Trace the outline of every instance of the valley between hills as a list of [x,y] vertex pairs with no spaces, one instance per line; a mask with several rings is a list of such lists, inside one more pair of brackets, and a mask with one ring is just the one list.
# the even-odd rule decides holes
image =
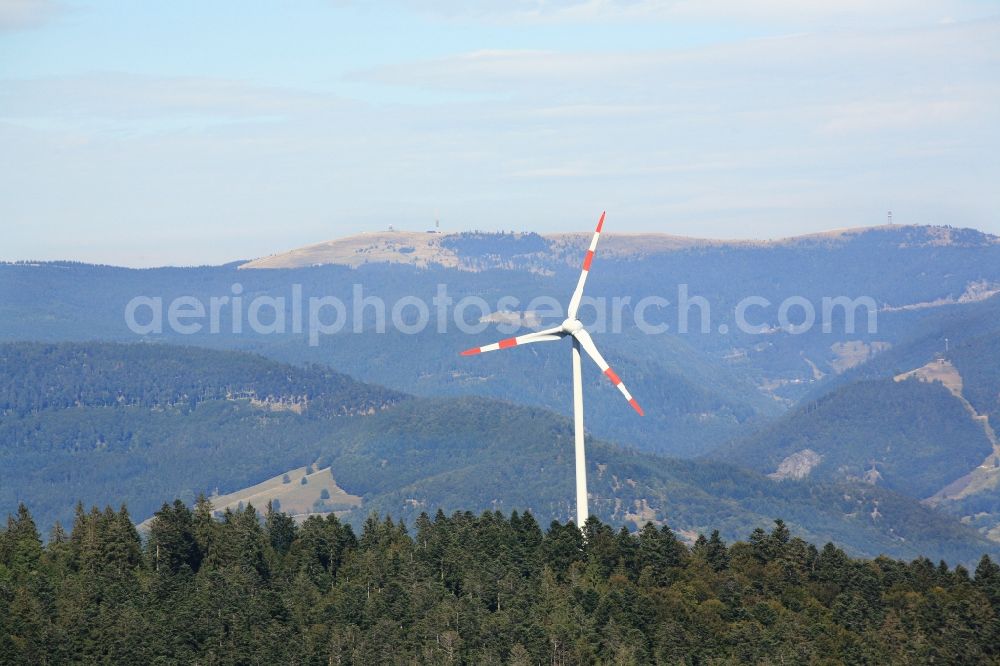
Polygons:
[[[435,234],[394,231],[332,241],[254,261],[211,267],[134,270],[63,262],[1,265],[4,398],[1,442],[12,462],[1,486],[5,506],[46,493],[36,510],[43,524],[68,520],[76,500],[127,502],[140,521],[149,518],[163,497],[213,497],[219,511],[272,501],[298,516],[333,513],[357,524],[371,510],[407,519],[436,508],[531,509],[543,520],[571,516],[566,432],[568,367],[546,347],[468,362],[457,351],[501,336],[494,327],[542,328],[552,314],[513,307],[480,312],[482,333],[377,330],[373,311],[314,345],[292,325],[270,332],[134,333],[121,321],[125,305],[139,293],[207,300],[240,286],[245,298],[289,298],[292,284],[308,295],[330,295],[349,303],[357,287],[390,305],[405,296],[431,300],[442,284],[455,300],[475,295],[492,304],[509,295],[523,305],[538,293],[563,299],[572,285],[582,236],[484,233]],[[599,516],[615,524],[667,523],[689,538],[711,528],[737,539],[747,525],[766,526],[777,516],[814,541],[833,540],[859,555],[928,553],[962,562],[996,548],[1000,511],[991,420],[1000,419],[999,319],[1000,244],[995,236],[951,227],[882,226],[770,241],[716,241],[657,235],[609,235],[590,288],[595,299],[666,297],[654,320],[667,331],[651,335],[637,327],[627,306],[621,331],[594,334],[617,371],[647,408],[647,418],[633,420],[598,374],[585,369],[588,428],[595,438],[592,501]],[[766,307],[755,312],[764,329],[748,332],[731,325],[737,302],[753,294],[776,305],[793,296],[818,304],[827,296],[868,297],[876,304],[877,328],[869,331],[862,311],[849,332],[845,311],[836,311],[829,327],[789,333]],[[701,306],[676,307],[681,285],[705,303],[709,332],[679,332],[682,315],[698,322]],[[44,384],[66,401],[23,393],[24,372],[46,377]],[[88,398],[82,386],[105,386],[103,395]]]

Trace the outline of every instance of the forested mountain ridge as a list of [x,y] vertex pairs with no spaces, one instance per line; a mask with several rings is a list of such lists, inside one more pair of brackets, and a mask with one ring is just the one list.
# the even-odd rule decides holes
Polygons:
[[27,342],[0,345],[0,413],[13,413],[21,416],[42,410],[75,407],[132,406],[146,408],[162,408],[184,405],[192,408],[204,401],[243,398],[277,406],[294,406],[305,411],[312,402],[313,409],[340,414],[363,413],[381,409],[405,397],[402,393],[363,383],[325,367],[314,365],[292,368],[273,363],[254,355],[158,345],[116,344],[62,345]]
[[[319,399],[304,410],[282,409],[248,398],[176,400],[193,386],[234,385],[218,370],[233,362],[245,390],[258,395],[283,395],[269,386],[307,388],[314,397],[328,394],[314,372],[253,356],[169,346],[90,343],[38,347],[15,345],[40,377],[57,377],[68,366],[70,378],[87,371],[94,405],[76,404],[77,391],[70,391],[62,406],[8,413],[0,424],[0,448],[6,464],[0,470],[0,509],[12,510],[18,501],[30,501],[45,527],[57,519],[69,522],[75,501],[127,502],[139,519],[152,515],[158,497],[179,497],[191,503],[201,493],[228,493],[307,464],[329,467],[339,486],[364,501],[345,518],[358,525],[372,509],[414,521],[422,510],[474,508],[530,509],[545,521],[573,516],[572,430],[569,421],[543,410],[478,398],[448,399],[404,398],[375,410],[319,409]],[[955,520],[890,491],[858,484],[779,483],[729,464],[660,458],[591,440],[588,473],[594,513],[613,524],[643,524],[646,520],[667,521],[687,534],[718,528],[729,539],[781,516],[800,533],[818,541],[833,540],[857,554],[929,555],[967,563],[996,547]],[[154,387],[167,401],[154,400],[147,405],[118,402],[116,385],[123,377],[128,386]],[[387,397],[383,389],[362,386],[357,396]],[[14,381],[11,404],[32,404],[17,393]],[[347,380],[333,373],[331,395]],[[253,385],[254,372],[259,372],[262,388]],[[143,371],[133,378],[127,371],[130,366]],[[36,396],[36,387],[28,387],[25,395]]]
[[954,346],[945,356],[960,372],[963,382],[963,394],[978,413],[992,418],[995,424],[1000,424],[1000,321],[998,321],[998,330],[990,334],[977,336]]
[[1000,300],[995,297],[958,312],[954,308],[922,323],[922,329],[912,340],[847,373],[762,430],[734,441],[709,455],[716,459],[732,461],[775,476],[826,480],[863,479],[869,483],[890,488],[919,499],[974,526],[995,541],[1000,541],[1000,443],[997,436],[1000,408]]
[[793,535],[781,521],[730,546],[715,532],[688,547],[668,528],[646,524],[637,534],[614,530],[592,517],[582,530],[554,521],[544,533],[531,513],[421,514],[412,531],[389,518],[369,517],[358,532],[334,518],[310,518],[300,528],[286,514],[245,507],[214,521],[209,504],[201,499],[192,509],[182,503],[164,504],[153,521],[148,542],[142,544],[126,510],[77,510],[72,532],[56,530],[44,548],[29,511],[22,505],[0,533],[0,656],[10,664],[58,663],[74,659],[97,663],[498,664],[577,663],[1000,663],[1000,567],[984,555],[971,571],[919,558],[908,563],[889,559],[854,560],[832,544],[819,548]]
[[[975,397],[984,414],[990,412],[985,403],[991,402],[991,396],[1000,393],[1000,370],[997,366],[998,355],[993,353],[1000,339],[1000,296],[994,296],[979,302],[943,305],[939,307],[894,314],[890,319],[880,318],[880,329],[888,325],[894,330],[889,336],[901,339],[896,344],[866,362],[847,369],[843,372],[815,385],[803,396],[802,403],[806,403],[839,387],[857,381],[889,378],[917,368],[939,358],[955,363],[963,377],[966,392]],[[987,397],[984,403],[979,402],[979,397]]]
[[[421,511],[440,507],[448,511],[471,505],[489,508],[528,508],[546,520],[574,516],[572,477],[572,432],[568,423],[539,410],[467,399],[457,400],[410,401],[366,419],[346,423],[323,462],[331,464],[338,482],[351,492],[363,495],[367,502],[349,516],[356,522],[373,509],[413,521]],[[595,440],[588,442],[588,483],[592,512],[615,524],[642,524],[645,520],[668,521],[688,534],[714,527],[733,539],[748,525],[766,525],[778,515],[814,540],[833,540],[856,553],[893,553],[908,557],[927,552],[967,563],[971,555],[999,550],[986,539],[969,540],[967,528],[894,492],[861,484],[778,483],[751,471],[723,463],[679,460],[626,451]],[[437,425],[429,430],[421,427],[428,422]]]
[[[948,390],[938,382],[928,383],[915,378],[899,381],[889,379],[852,383],[801,407],[750,439],[739,441],[712,454],[716,458],[741,464],[759,471],[787,477],[833,480],[863,480],[924,500],[981,463],[994,449],[983,428]],[[798,453],[804,462],[796,468],[781,464]]]

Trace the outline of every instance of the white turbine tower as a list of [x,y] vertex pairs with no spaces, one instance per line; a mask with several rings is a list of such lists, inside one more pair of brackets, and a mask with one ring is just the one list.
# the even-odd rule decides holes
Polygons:
[[588,503],[584,438],[581,356],[581,347],[598,366],[609,380],[617,387],[639,415],[643,415],[642,409],[626,388],[619,377],[610,367],[598,350],[591,337],[577,318],[577,314],[586,282],[605,218],[602,212],[589,248],[584,259],[578,283],[570,301],[566,320],[557,327],[507,339],[491,344],[466,350],[461,355],[472,355],[531,343],[555,341],[571,336],[572,343],[573,400],[574,416],[576,484],[577,516],[577,526],[582,529],[588,517]]

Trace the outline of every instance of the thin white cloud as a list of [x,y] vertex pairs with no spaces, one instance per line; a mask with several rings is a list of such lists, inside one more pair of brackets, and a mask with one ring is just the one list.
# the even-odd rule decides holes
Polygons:
[[983,77],[989,68],[1000,63],[1000,21],[994,20],[895,31],[846,31],[789,35],[779,38],[753,39],[692,49],[636,52],[569,52],[522,50],[475,51],[437,59],[385,66],[355,73],[354,78],[385,84],[455,91],[521,94],[530,91],[554,94],[583,93],[592,98],[636,90],[644,97],[674,97],[673,92],[685,93],[734,85],[743,88],[753,85],[777,83],[837,91],[853,85],[866,85],[879,76],[889,78],[894,71],[911,78],[918,74],[921,79]]
[[[515,51],[481,51],[428,61],[395,65],[358,73],[356,77],[389,85],[492,94],[503,101],[477,120],[540,128],[560,121],[562,131],[599,123],[618,134],[626,123],[631,129],[665,137],[673,133],[698,137],[714,146],[712,134],[742,127],[735,143],[746,143],[748,136],[766,144],[796,136],[803,140],[889,130],[910,132],[914,142],[962,131],[962,124],[973,120],[973,126],[990,127],[989,117],[1000,104],[1000,88],[995,72],[1000,71],[1000,21],[994,20],[928,27],[894,32],[852,31],[758,39],[693,49],[622,53]],[[570,173],[566,168],[544,165],[538,173]],[[534,166],[518,173],[535,173]]]
[[[831,109],[832,118],[822,126],[822,131],[835,135],[858,133],[909,131],[938,126],[952,125],[966,121],[976,111],[971,100],[978,91],[943,90],[943,94],[950,98],[925,100],[913,99],[902,101],[878,100],[850,103]],[[995,89],[992,98],[1000,99]]]
[[66,119],[109,118],[145,118],[149,119],[191,116],[234,118],[269,116],[281,117],[346,104],[343,100],[304,91],[256,85],[238,81],[197,77],[161,77],[112,72],[77,77],[5,80],[0,82],[0,118],[11,119],[27,118]]

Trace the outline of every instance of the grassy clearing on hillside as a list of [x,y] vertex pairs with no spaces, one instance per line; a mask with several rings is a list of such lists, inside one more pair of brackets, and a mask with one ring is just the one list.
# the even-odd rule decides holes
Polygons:
[[[223,495],[213,495],[209,497],[215,514],[219,516],[228,509],[235,511],[241,506],[251,505],[261,510],[270,502],[277,501],[280,510],[301,522],[311,515],[341,514],[362,504],[361,497],[349,494],[337,485],[330,466],[307,473],[307,467],[303,466],[288,471],[251,486]],[[151,518],[138,525],[142,529],[147,529]],[[322,497],[324,489],[329,494],[327,498]],[[308,483],[301,483],[304,477]]]
[[930,383],[937,381],[941,382],[956,397],[962,398],[963,380],[956,368],[947,360],[942,358],[933,361],[917,369],[895,376],[894,381],[899,382],[914,377],[922,381]]

